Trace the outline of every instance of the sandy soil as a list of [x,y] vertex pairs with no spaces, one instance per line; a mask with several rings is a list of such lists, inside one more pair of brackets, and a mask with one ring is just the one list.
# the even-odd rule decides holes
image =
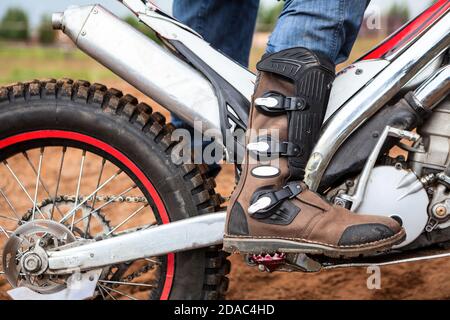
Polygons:
[[[255,268],[248,267],[243,261],[242,256],[235,255],[230,258],[232,262],[232,271],[230,277],[229,299],[446,299],[450,298],[450,278],[447,273],[447,267],[450,267],[450,260],[442,259],[434,261],[385,267],[381,268],[381,290],[368,290],[366,284],[367,279],[370,275],[365,268],[325,271],[313,274],[293,273],[277,273],[271,274],[261,273]],[[233,167],[226,164],[217,182],[218,186],[217,191],[227,197],[232,191],[234,183]],[[151,102],[136,90],[129,86],[115,80],[106,85],[117,87],[128,93],[134,94],[142,101]],[[5,287],[0,280],[0,299],[7,298],[3,291]],[[168,112],[155,108],[167,116]]]

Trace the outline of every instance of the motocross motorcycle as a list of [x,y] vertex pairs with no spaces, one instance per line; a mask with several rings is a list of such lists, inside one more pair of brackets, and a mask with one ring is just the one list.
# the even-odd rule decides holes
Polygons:
[[[117,90],[84,81],[49,80],[14,84],[0,88],[0,177],[0,233],[2,245],[2,267],[3,289],[14,299],[223,299],[227,289],[230,264],[221,248],[226,214],[206,166],[176,161],[173,151],[181,141],[171,139],[174,127],[148,105]],[[403,225],[407,235],[405,240],[387,252],[352,259],[328,258],[318,255],[283,252],[245,256],[246,261],[262,271],[289,271],[316,272],[324,269],[402,263],[450,256],[450,66],[450,0],[439,0],[371,51],[338,74],[334,84],[320,138],[307,164],[306,183],[335,204],[349,208],[356,214],[366,212],[382,215],[389,213]],[[223,146],[224,159],[236,163],[237,178],[241,169],[237,160],[245,147],[236,132],[245,131],[255,80],[254,74],[215,50],[198,34],[146,0],[119,0],[156,34],[160,41],[153,41],[99,5],[73,7],[53,15],[53,28],[63,31],[80,49],[192,126],[199,120],[203,133],[216,131],[215,142]]]

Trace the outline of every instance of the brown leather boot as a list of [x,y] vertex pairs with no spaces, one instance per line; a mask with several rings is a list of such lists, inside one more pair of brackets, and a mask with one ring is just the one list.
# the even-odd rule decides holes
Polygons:
[[333,257],[347,257],[372,254],[387,249],[404,240],[406,235],[402,227],[394,219],[370,215],[355,214],[344,208],[332,205],[313,192],[302,182],[306,163],[317,139],[324,116],[334,76],[334,65],[325,58],[303,48],[293,48],[267,56],[257,66],[259,73],[250,113],[249,133],[247,137],[247,151],[244,158],[243,171],[238,185],[232,196],[228,211],[224,242],[224,250],[230,252],[254,253],[295,252],[322,254]]

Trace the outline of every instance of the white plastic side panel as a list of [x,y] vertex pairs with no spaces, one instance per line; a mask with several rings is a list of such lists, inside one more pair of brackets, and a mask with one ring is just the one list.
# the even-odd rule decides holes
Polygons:
[[333,85],[324,122],[332,115],[347,101],[357,92],[368,83],[374,77],[390,63],[385,60],[368,60],[366,61],[360,61],[349,66],[338,73]]
[[423,231],[428,220],[427,208],[429,201],[427,194],[424,188],[416,192],[405,197],[404,196],[408,191],[408,187],[412,185],[414,182],[405,187],[399,188],[399,183],[409,172],[405,170],[398,170],[390,166],[381,166],[373,169],[367,185],[364,199],[357,211],[362,214],[369,214],[389,217],[396,216],[400,218],[407,235],[405,241],[400,244],[395,246],[396,248],[404,246],[415,240]]
[[256,76],[251,72],[213,48],[204,40],[200,37],[193,33],[180,27],[171,20],[147,9],[147,13],[139,14],[139,18],[147,25],[165,38],[179,41],[183,43],[194,53],[220,75],[246,98],[250,101],[253,93]]

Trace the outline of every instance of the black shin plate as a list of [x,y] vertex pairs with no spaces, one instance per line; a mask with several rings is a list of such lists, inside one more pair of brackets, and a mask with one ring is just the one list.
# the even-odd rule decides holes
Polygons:
[[290,79],[295,82],[299,81],[304,75],[306,70],[312,68],[320,68],[334,76],[335,70],[334,64],[326,58],[311,51],[305,48],[300,47],[298,48],[293,48],[284,50],[264,57],[257,65],[257,70],[273,73],[283,76]]
[[257,70],[272,73],[285,77],[292,81],[295,87],[295,95],[307,101],[305,110],[288,112],[288,141],[296,145],[301,145],[304,152],[298,157],[289,157],[288,161],[291,180],[302,180],[304,177],[304,169],[314,146],[317,141],[328,102],[332,84],[335,77],[334,68],[334,64],[326,58],[315,53],[305,48],[292,48],[273,54],[266,56],[257,66]]

